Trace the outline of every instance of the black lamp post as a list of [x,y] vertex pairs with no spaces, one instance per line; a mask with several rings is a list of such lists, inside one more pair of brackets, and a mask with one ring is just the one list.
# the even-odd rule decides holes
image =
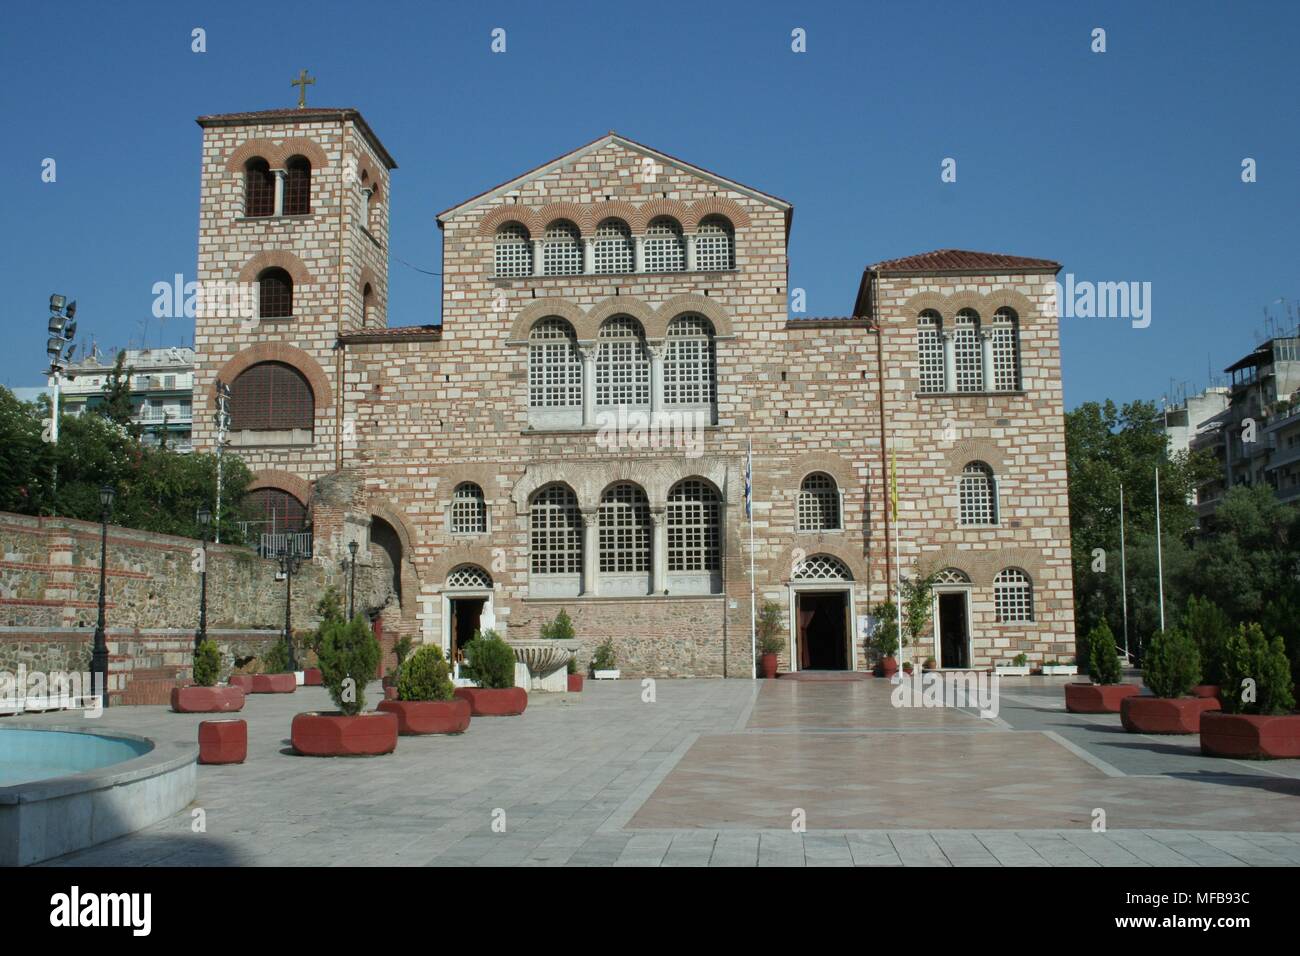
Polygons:
[[206,580],[207,544],[208,528],[211,518],[211,511],[205,507],[201,507],[196,514],[196,519],[201,531],[202,553],[200,568],[200,599],[198,628],[195,638],[195,653],[207,638],[206,629]]
[[348,608],[348,617],[350,621],[354,614],[355,577],[356,559],[358,548],[358,544],[354,539],[348,543],[348,549],[350,553],[350,574]]
[[278,554],[278,558],[281,570],[285,574],[286,582],[286,593],[284,637],[287,647],[289,671],[297,671],[297,662],[292,638],[291,623],[291,610],[292,576],[298,569],[300,565],[300,558],[291,545],[286,544]]
[[94,642],[91,661],[92,685],[97,674],[103,707],[109,707],[108,678],[108,651],[106,641],[105,621],[106,603],[106,557],[108,520],[111,514],[115,491],[113,487],[107,485],[100,488],[101,514],[101,562],[97,625],[94,634]]

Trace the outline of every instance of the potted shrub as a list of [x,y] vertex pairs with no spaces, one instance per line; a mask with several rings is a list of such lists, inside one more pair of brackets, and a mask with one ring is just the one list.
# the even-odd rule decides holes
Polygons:
[[898,617],[896,604],[888,600],[875,606],[872,613],[876,621],[874,632],[875,645],[879,654],[879,676],[891,678],[897,673],[898,665],[895,655],[898,651]]
[[1201,753],[1211,756],[1240,757],[1264,759],[1300,757],[1300,715],[1292,712],[1295,706],[1290,668],[1283,639],[1279,636],[1268,640],[1259,624],[1242,625],[1225,641],[1221,692],[1222,712],[1207,712],[1202,715],[1200,731]]
[[1077,665],[1075,664],[1062,662],[1055,659],[1044,661],[1041,667],[1041,674],[1044,676],[1072,676],[1078,673]]
[[364,713],[364,688],[375,672],[381,653],[380,647],[364,617],[359,615],[350,621],[335,620],[324,623],[318,631],[318,656],[324,684],[339,711],[300,713],[294,717],[291,729],[292,746],[301,754],[316,756],[353,756],[387,754],[396,748],[399,727],[397,718],[393,713],[375,712]]
[[927,657],[923,663],[923,670],[928,671],[937,669],[937,660],[933,657]]
[[909,660],[903,663],[902,668],[903,671],[910,676],[913,672],[914,668],[913,662]]
[[1233,632],[1231,622],[1227,615],[1210,600],[1193,596],[1188,601],[1183,624],[1185,630],[1195,642],[1199,650],[1201,665],[1201,682],[1192,688],[1192,695],[1200,697],[1219,697],[1219,686],[1223,683],[1224,657],[1228,639]]
[[1190,696],[1190,692],[1200,679],[1200,658],[1196,642],[1180,628],[1174,627],[1153,636],[1148,643],[1143,659],[1143,680],[1153,695],[1130,696],[1121,702],[1121,720],[1127,732],[1157,734],[1189,734],[1198,732],[1202,714],[1207,710],[1219,710],[1219,702],[1214,698]]
[[1016,655],[1010,663],[996,664],[994,670],[996,675],[1001,676],[1028,676],[1030,672],[1030,668],[1026,654],[1022,652]]
[[461,673],[467,672],[479,686],[455,688],[454,695],[468,701],[473,716],[510,716],[522,714],[527,706],[528,695],[526,689],[514,685],[516,657],[513,649],[493,629],[477,634],[465,648],[466,666]]
[[[400,671],[404,661],[411,652],[413,645],[413,639],[408,635],[404,635],[394,643],[393,652],[397,664],[392,673],[384,675],[381,680],[381,685],[386,691],[397,689]],[[400,695],[396,693],[391,694],[385,693],[385,699],[400,699]]]
[[599,644],[592,660],[593,677],[598,680],[613,679],[619,679],[620,671],[615,667],[616,659],[614,645],[612,638],[607,638]]
[[289,670],[289,649],[286,640],[281,636],[262,657],[261,673],[252,676],[251,693],[294,693],[298,684],[295,673]]
[[570,656],[567,665],[567,690],[570,692],[582,692],[584,680],[584,675],[578,672],[576,656]]
[[767,679],[776,678],[778,666],[778,655],[785,643],[781,636],[782,625],[781,607],[776,601],[764,601],[757,619],[757,640],[762,676]]
[[[323,686],[323,676],[318,664],[318,655],[320,627],[308,634],[301,659],[305,665],[303,682],[304,686]],[[331,621],[342,621],[346,619],[341,594],[335,586],[331,585],[324,592],[315,609],[321,624]]]
[[1065,685],[1065,698],[1067,710],[1073,713],[1119,713],[1122,699],[1141,692],[1137,685],[1121,683],[1121,673],[1118,655],[1113,634],[1106,622],[1102,620],[1088,635],[1091,683],[1070,683]]
[[215,687],[221,664],[220,652],[213,641],[206,639],[195,649],[193,665],[193,685],[173,688],[171,692],[171,708],[177,713],[210,713],[233,712],[242,710],[245,700],[244,691],[236,686]]
[[397,715],[399,731],[401,735],[456,734],[464,732],[470,724],[471,708],[467,700],[455,696],[449,668],[439,647],[425,644],[404,660],[397,673],[397,700],[381,700],[376,709]]

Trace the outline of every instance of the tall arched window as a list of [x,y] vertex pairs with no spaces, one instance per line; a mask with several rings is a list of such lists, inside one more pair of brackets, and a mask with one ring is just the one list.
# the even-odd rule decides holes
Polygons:
[[566,220],[558,220],[546,228],[543,241],[543,274],[548,276],[581,274],[583,270],[583,260],[582,241],[577,226]]
[[713,326],[706,317],[695,314],[686,314],[673,319],[668,326],[665,340],[663,398],[665,405],[712,405],[716,399],[715,371],[716,363]]
[[838,488],[833,478],[823,472],[815,472],[806,476],[801,483],[797,505],[797,524],[799,532],[817,532],[831,530],[839,530],[841,526],[840,501]]
[[998,523],[998,511],[996,485],[994,474],[991,468],[983,462],[973,461],[964,466],[959,485],[959,523],[963,525],[989,525]]
[[257,534],[272,534],[303,531],[306,524],[307,510],[303,502],[288,492],[277,488],[263,487],[249,492],[245,495],[241,509],[244,519],[248,521]]
[[938,313],[932,310],[925,310],[919,314],[917,326],[918,370],[918,390],[923,393],[938,393],[945,391],[944,349],[941,336],[942,330],[942,321]]
[[596,406],[650,405],[650,361],[640,322],[628,316],[616,316],[603,323],[598,334],[598,348],[595,365]]
[[362,293],[362,302],[363,324],[367,326],[377,324],[376,299],[373,289],[370,283],[366,283],[363,288]]
[[582,522],[575,494],[568,486],[561,484],[549,484],[535,493],[530,504],[530,568],[533,575],[552,575],[579,574],[582,570]]
[[453,493],[451,513],[451,533],[456,534],[482,534],[487,532],[487,510],[482,489],[478,484],[471,482],[463,482],[456,487]]
[[304,156],[294,156],[287,161],[284,187],[283,208],[284,215],[306,215],[311,213],[311,164]]
[[1018,316],[1014,310],[1005,307],[997,310],[993,318],[992,333],[992,364],[993,389],[999,391],[1018,391],[1021,387],[1021,377],[1018,326]]
[[649,223],[644,241],[644,268],[647,273],[685,271],[685,242],[680,224],[670,217],[657,217]]
[[582,364],[572,326],[562,318],[548,317],[534,325],[529,335],[529,405],[535,408],[582,407]]
[[532,275],[533,268],[532,259],[533,246],[529,232],[521,223],[512,221],[500,225],[495,238],[494,255],[495,275],[499,277],[519,277]]
[[267,161],[259,157],[254,157],[245,163],[245,184],[244,217],[267,217],[274,215],[275,191],[275,180]]
[[667,501],[666,515],[668,542],[667,568],[668,572],[714,572],[720,570],[721,508],[718,494],[711,485],[700,479],[685,479],[671,489]]
[[998,573],[994,580],[995,609],[997,622],[1004,623],[1030,622],[1034,619],[1032,582],[1025,572],[1017,568],[1007,568]]
[[708,216],[701,221],[697,231],[695,261],[697,271],[728,271],[735,268],[734,247],[734,232],[730,223],[722,216]]
[[625,274],[634,272],[634,244],[629,227],[622,220],[610,218],[601,222],[596,231],[594,245],[594,273],[599,274]]
[[232,431],[252,430],[277,431],[313,428],[315,404],[311,386],[301,372],[289,365],[275,362],[266,362],[252,366],[239,375],[232,384],[229,404]]
[[293,282],[287,271],[276,266],[264,270],[258,274],[257,280],[259,288],[259,317],[263,319],[272,318],[289,318],[293,316]]
[[955,389],[959,392],[982,391],[984,387],[980,333],[980,317],[973,309],[962,309],[955,318],[954,327],[954,341]]
[[652,539],[649,506],[645,492],[633,482],[621,482],[609,487],[601,496],[598,515],[599,547],[599,570],[603,573],[625,573],[646,572],[650,570]]

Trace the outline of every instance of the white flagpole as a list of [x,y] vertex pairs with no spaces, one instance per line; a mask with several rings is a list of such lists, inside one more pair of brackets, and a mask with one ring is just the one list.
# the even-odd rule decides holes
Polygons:
[[1165,631],[1165,618],[1163,584],[1163,575],[1160,518],[1159,487],[1159,471],[1157,466],[1155,470],[1156,507],[1155,512],[1157,560],[1158,570],[1159,603],[1160,613],[1160,623],[1161,631]]
[[751,600],[751,656],[753,668],[753,675],[756,680],[759,674],[756,641],[756,605],[755,560],[753,506],[753,489],[752,440],[747,439],[746,496],[746,506],[749,522],[750,556]]
[[1125,531],[1124,500],[1123,486],[1121,482],[1119,489],[1120,511],[1121,578],[1122,595],[1124,653],[1126,661],[1130,661],[1128,641],[1128,621],[1127,598],[1126,566]]

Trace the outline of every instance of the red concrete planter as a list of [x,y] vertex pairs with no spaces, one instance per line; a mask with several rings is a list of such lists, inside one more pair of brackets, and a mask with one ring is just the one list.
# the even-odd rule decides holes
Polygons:
[[584,679],[584,675],[580,674],[569,674],[567,677],[567,690],[570,692],[581,692],[583,689]]
[[1074,713],[1120,713],[1122,699],[1141,693],[1141,688],[1134,684],[1117,684],[1105,685],[1077,682],[1066,684],[1064,688],[1067,711]]
[[304,686],[323,686],[323,676],[320,668],[308,668],[304,670]]
[[1203,714],[1200,728],[1201,748],[1203,755],[1268,759],[1300,758],[1300,714],[1273,716],[1213,713]]
[[527,704],[527,692],[522,688],[516,687],[500,689],[463,687],[455,690],[455,696],[466,700],[470,703],[472,716],[511,716],[523,714]]
[[198,735],[199,749],[199,764],[222,764],[243,763],[246,758],[247,748],[247,723],[242,719],[231,718],[202,721],[199,725]]
[[384,700],[387,701],[394,701],[398,700],[398,691],[396,687],[386,686],[382,688]]
[[1121,701],[1121,720],[1126,731],[1134,733],[1161,734],[1191,734],[1198,733],[1203,712],[1220,710],[1220,702],[1212,697],[1161,698],[1146,696],[1128,696]]
[[170,695],[171,708],[177,713],[216,713],[237,712],[243,709],[245,701],[245,692],[237,687],[207,687],[192,685],[173,688]]
[[760,657],[760,663],[762,676],[766,679],[774,679],[777,673],[778,661],[776,654],[762,654]]
[[457,698],[450,701],[416,701],[384,700],[377,705],[377,711],[396,714],[400,735],[455,734],[463,733],[469,727],[471,716],[471,708],[468,701],[462,698]]
[[291,725],[291,739],[293,746],[300,754],[312,756],[362,756],[388,754],[396,748],[399,726],[397,717],[390,713],[373,712],[350,716],[337,712],[310,712],[296,714]]
[[240,689],[246,694],[251,693],[253,684],[253,675],[245,674],[232,674],[229,678],[227,683],[231,687],[235,687]]
[[1190,692],[1193,697],[1200,698],[1207,698],[1220,699],[1220,689],[1218,685],[1208,684],[1201,684],[1193,687]]
[[296,691],[297,684],[295,674],[291,673],[264,674],[252,675],[252,693],[258,694],[265,693],[292,693]]

